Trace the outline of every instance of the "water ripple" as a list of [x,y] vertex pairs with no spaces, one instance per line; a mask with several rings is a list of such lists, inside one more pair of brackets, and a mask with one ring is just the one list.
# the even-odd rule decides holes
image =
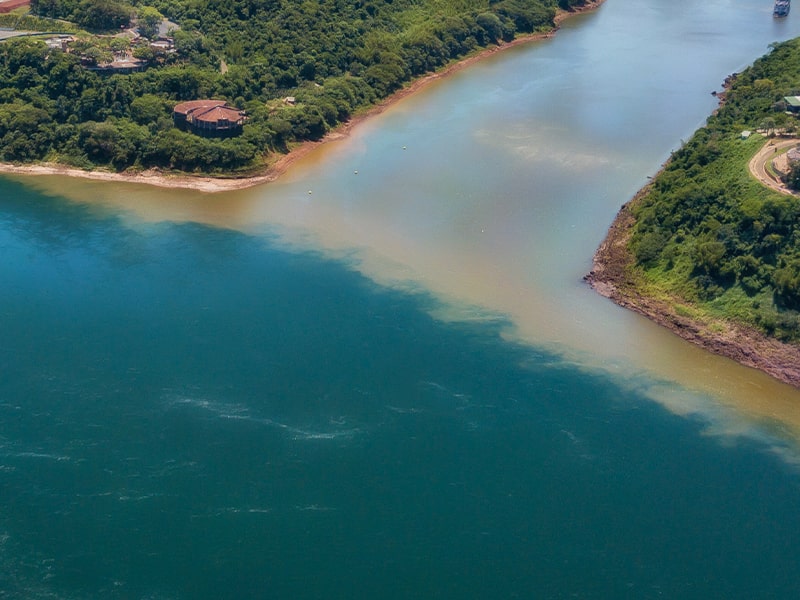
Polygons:
[[204,411],[213,415],[220,419],[258,424],[286,432],[294,440],[325,440],[348,439],[365,433],[363,428],[356,426],[347,427],[348,419],[342,416],[329,418],[329,424],[336,426],[331,430],[298,427],[269,418],[253,415],[247,406],[187,397],[181,397],[168,402],[168,407],[185,406]]

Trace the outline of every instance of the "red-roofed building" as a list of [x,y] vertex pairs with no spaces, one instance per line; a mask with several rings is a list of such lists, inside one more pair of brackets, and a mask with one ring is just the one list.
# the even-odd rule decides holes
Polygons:
[[189,130],[201,135],[222,136],[231,136],[240,133],[246,117],[244,111],[228,106],[226,102],[221,100],[196,100],[180,103],[174,107],[173,118],[177,127],[183,130]]

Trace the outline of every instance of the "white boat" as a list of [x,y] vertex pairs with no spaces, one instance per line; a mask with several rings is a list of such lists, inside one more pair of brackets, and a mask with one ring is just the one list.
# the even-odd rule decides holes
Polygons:
[[775,0],[773,12],[773,16],[778,17],[784,17],[788,15],[790,10],[790,0]]

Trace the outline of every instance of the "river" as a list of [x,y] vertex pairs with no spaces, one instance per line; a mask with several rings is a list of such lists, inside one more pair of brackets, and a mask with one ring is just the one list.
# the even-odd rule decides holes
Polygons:
[[348,138],[319,147],[274,184],[215,195],[52,176],[0,179],[0,244],[4,249],[3,370],[14,375],[0,383],[0,491],[0,587],[11,597],[594,597],[789,597],[798,591],[798,440],[800,436],[800,391],[698,349],[592,292],[581,279],[616,212],[713,110],[723,79],[766,52],[771,42],[800,35],[796,14],[775,21],[765,0],[608,0],[598,11],[568,20],[555,37],[500,53],[429,86],[354,129]]

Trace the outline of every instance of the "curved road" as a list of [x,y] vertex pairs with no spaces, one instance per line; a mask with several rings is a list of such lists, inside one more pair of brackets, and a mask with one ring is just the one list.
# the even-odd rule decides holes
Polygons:
[[766,143],[753,157],[749,163],[749,167],[751,174],[763,184],[778,192],[789,195],[797,195],[797,193],[787,188],[785,184],[771,175],[767,169],[768,162],[772,160],[778,151],[791,146],[797,145],[799,140],[795,138],[792,139],[776,141],[772,140]]

